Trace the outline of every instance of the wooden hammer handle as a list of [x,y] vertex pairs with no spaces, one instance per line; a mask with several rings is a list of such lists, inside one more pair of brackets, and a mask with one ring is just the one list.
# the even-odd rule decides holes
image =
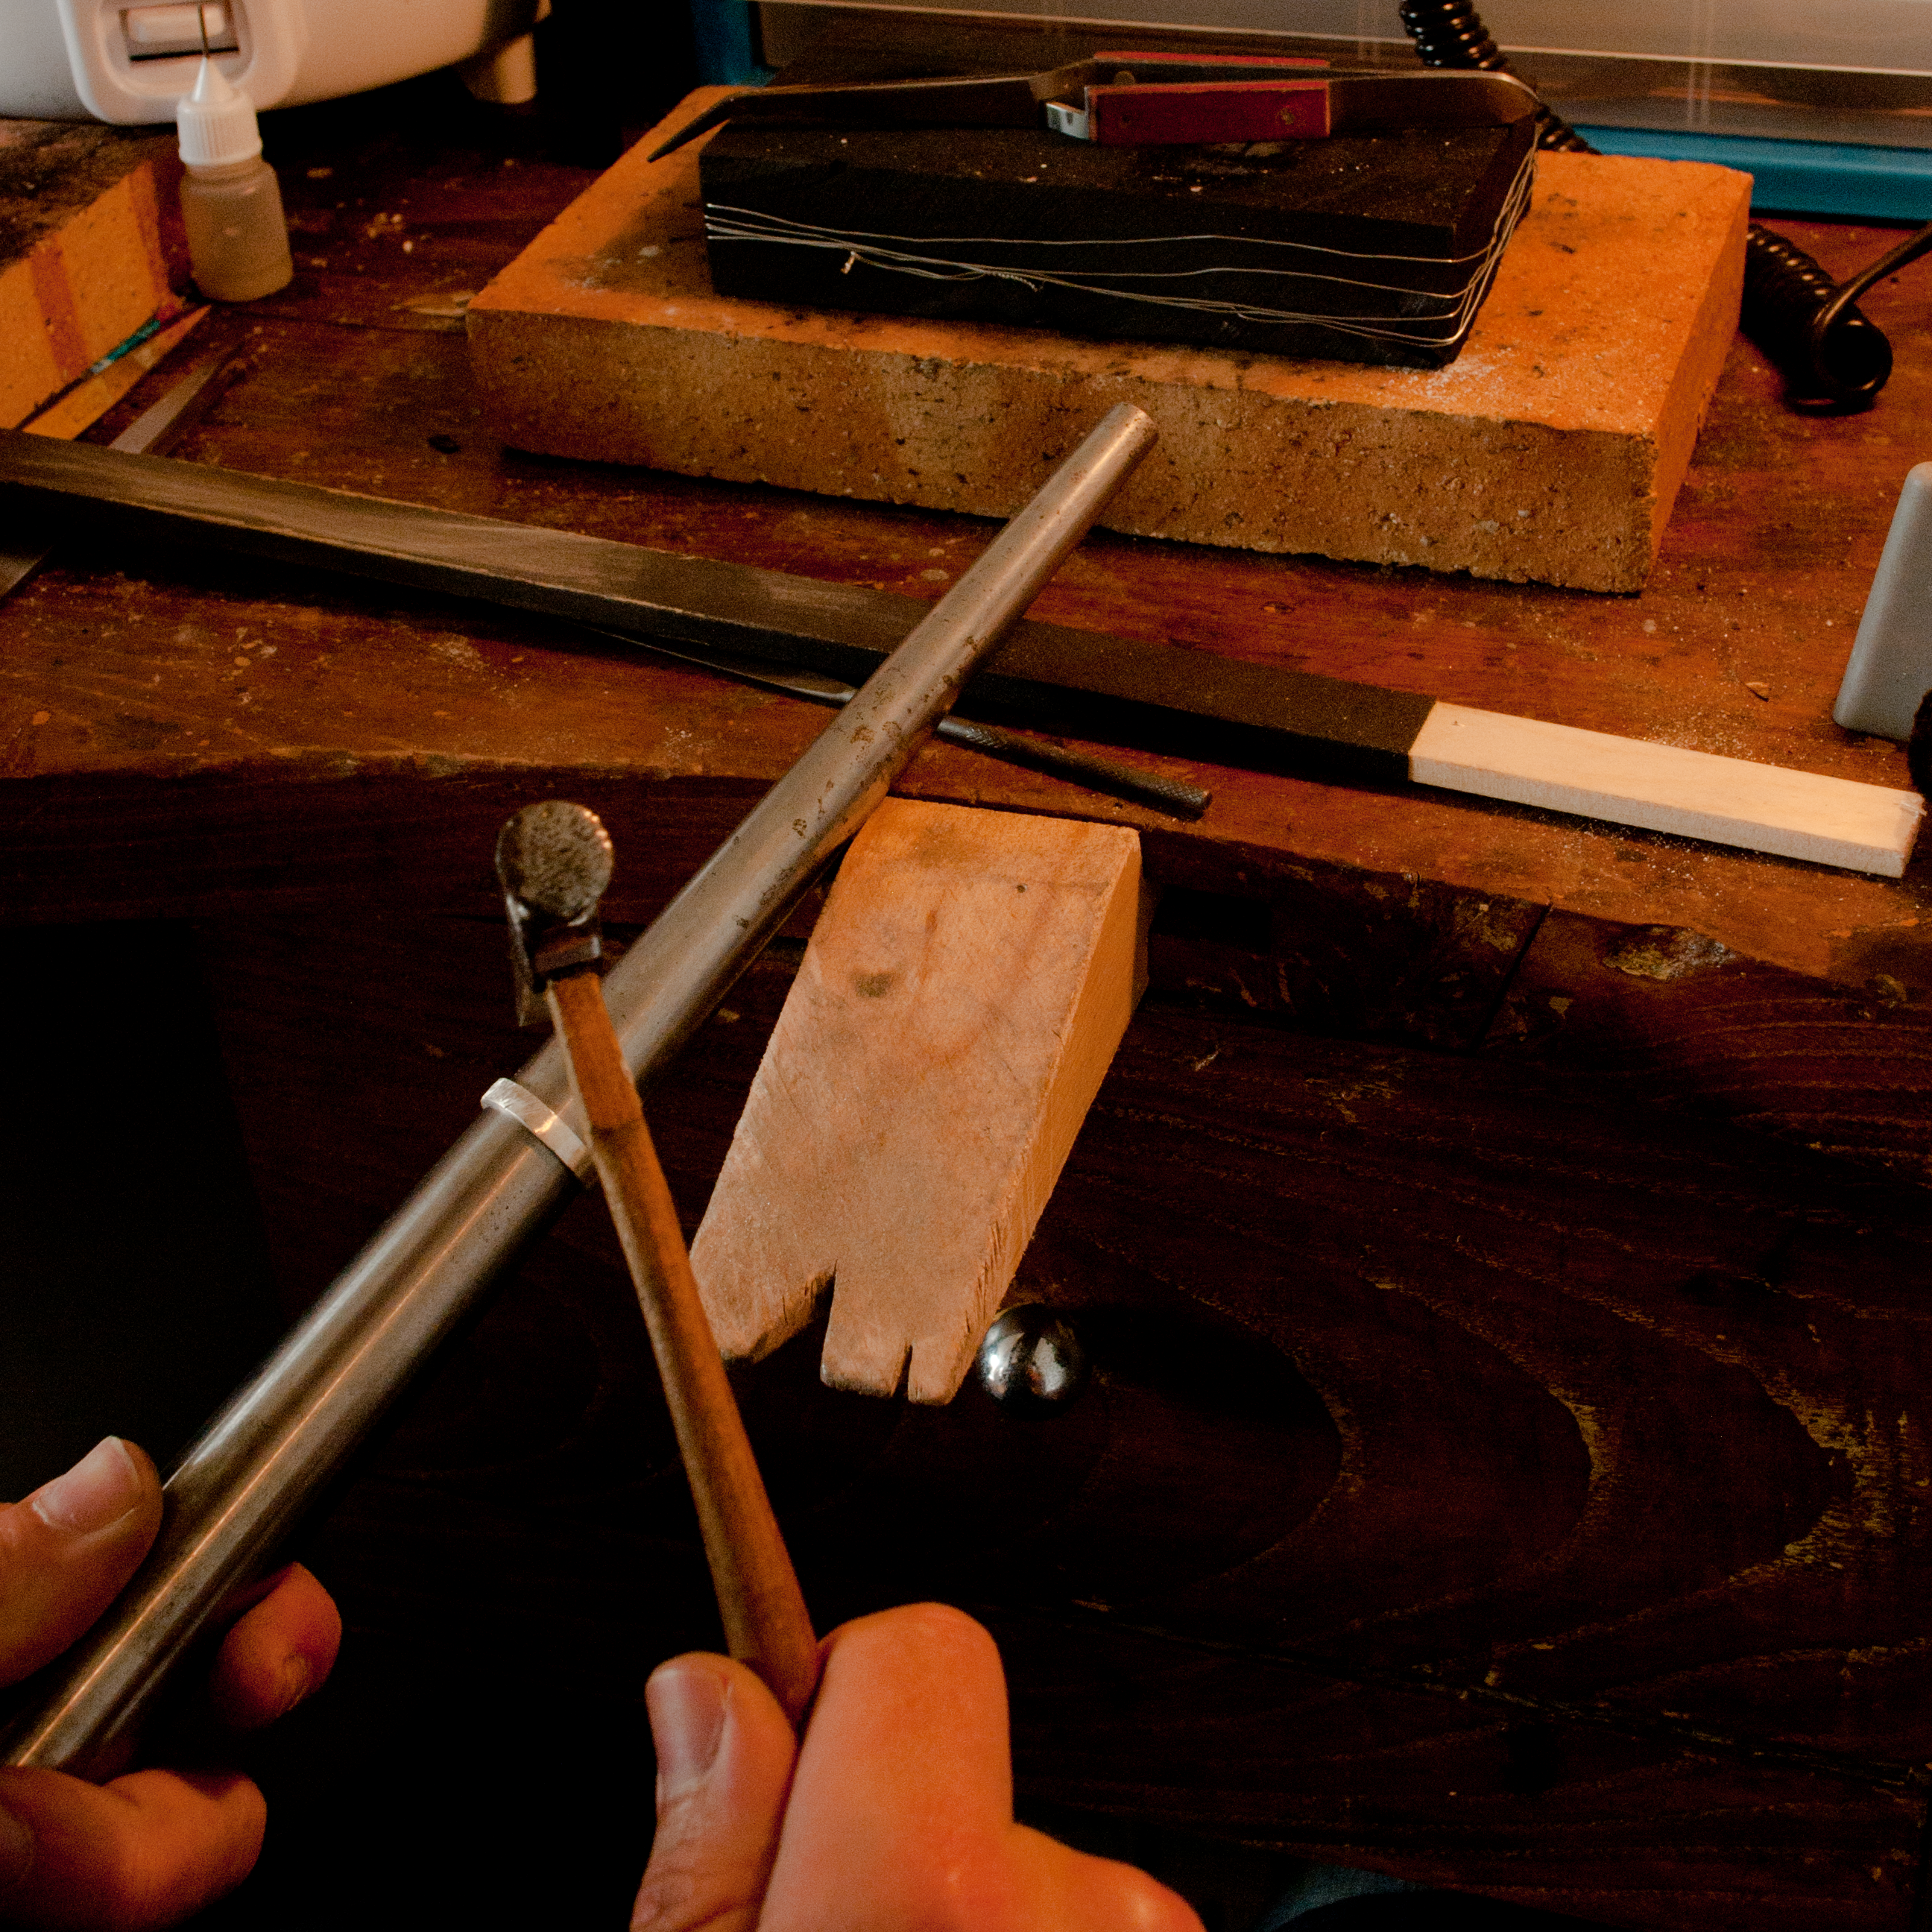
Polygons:
[[596,1164],[644,1312],[695,1504],[730,1654],[752,1668],[772,1691],[796,1727],[816,1688],[818,1654],[808,1612],[702,1306],[673,1203],[595,974],[586,971],[550,982],[547,998],[590,1127]]

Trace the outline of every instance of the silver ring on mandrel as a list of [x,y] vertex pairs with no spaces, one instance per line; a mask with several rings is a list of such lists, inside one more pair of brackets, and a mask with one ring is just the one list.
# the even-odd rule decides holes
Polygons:
[[521,1126],[584,1183],[593,1185],[595,1178],[594,1158],[588,1146],[553,1109],[517,1082],[506,1078],[496,1080],[482,1097],[481,1105],[502,1113]]

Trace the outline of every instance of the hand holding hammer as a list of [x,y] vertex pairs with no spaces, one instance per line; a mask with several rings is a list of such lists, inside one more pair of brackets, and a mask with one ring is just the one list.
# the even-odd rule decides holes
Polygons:
[[598,967],[602,952],[598,909],[613,868],[612,843],[597,816],[580,806],[554,800],[524,808],[508,822],[497,842],[496,865],[508,912],[521,1017],[528,1023],[547,1008],[568,1061],[572,1084],[589,1124],[592,1156],[642,1307],[699,1518],[730,1654],[756,1671],[797,1726],[815,1689],[818,1654],[808,1616],[698,1294],[673,1202],[604,1000]]

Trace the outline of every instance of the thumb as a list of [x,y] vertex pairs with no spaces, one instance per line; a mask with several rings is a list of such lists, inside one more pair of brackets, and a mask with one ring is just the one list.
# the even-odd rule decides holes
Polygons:
[[160,1488],[152,1462],[138,1447],[108,1436],[71,1468],[18,1504],[0,1507],[0,1685],[15,1682],[66,1648],[99,1617],[137,1566],[160,1526]]
[[777,1844],[795,1756],[795,1739],[782,1712],[768,1689],[746,1667],[722,1657],[694,1653],[670,1661],[655,1671],[646,1689],[658,1760],[656,1837],[632,1917],[632,1932],[752,1932],[757,1923]]

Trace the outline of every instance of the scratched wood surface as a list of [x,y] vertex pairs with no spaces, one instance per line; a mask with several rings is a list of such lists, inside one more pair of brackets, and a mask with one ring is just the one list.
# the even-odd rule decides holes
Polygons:
[[[1014,1666],[1023,1781],[1038,1799],[1459,1883],[1631,1927],[1907,1926],[1932,1727],[1924,1635],[1923,1326],[1928,862],[1890,884],[1515,810],[1214,769],[1209,816],[1187,828],[942,746],[920,754],[908,794],[1137,824],[1162,901],[1150,948],[1153,988],[1042,1222],[1022,1279],[1076,1312],[1104,1370],[1090,1402],[1039,1428],[1008,1423],[972,1394],[928,1416],[818,1390],[809,1334],[752,1373],[746,1396],[819,1618],[927,1591],[986,1608]],[[508,1026],[489,851],[501,820],[532,797],[567,793],[605,814],[621,853],[612,916],[644,922],[823,724],[823,713],[582,642],[535,620],[206,556],[92,549],[79,527],[0,611],[1,903],[14,926],[138,916],[195,920],[284,1313],[320,1290],[526,1048]],[[711,1634],[704,1573],[616,1255],[590,1208],[578,1211],[429,1378],[308,1533],[367,1659],[272,1759],[290,1820],[238,1925],[302,1923],[302,1883],[357,1838],[394,1846],[421,1782],[368,1768],[371,1736],[536,1749],[557,1710],[582,1766],[540,1803],[606,1892],[640,1856],[638,1688],[653,1658]],[[1906,280],[1875,296],[1900,368],[1876,412],[1841,422],[1789,416],[1755,352],[1736,348],[1650,586],[1624,598],[1096,538],[1040,602],[1041,616],[1426,690],[1458,702],[1899,784],[1898,750],[1837,733],[1828,704],[1932,388],[1932,284]],[[298,281],[282,297],[209,323],[247,340],[252,365],[184,448],[190,458],[936,596],[988,540],[982,523],[506,455],[479,433],[458,308],[589,176],[500,139],[427,85],[347,113],[290,116],[277,154],[297,225]],[[694,1226],[784,986],[782,959],[748,980],[667,1089],[666,1162]],[[495,1850],[514,1834],[466,1781],[435,1814],[458,1841]],[[1877,232],[1785,224],[1837,268],[1867,258]],[[856,1546],[854,1523],[908,1524],[890,1549]],[[466,1684],[504,1686],[490,1718],[464,1713]]]
[[[1907,1927],[1925,1774],[1928,1406],[1917,1372],[1928,1231],[1916,1189],[1736,1125],[1678,1118],[1585,1076],[1222,1017],[1155,994],[1132,1027],[1022,1267],[1018,1288],[1058,1301],[1093,1350],[1099,1378],[1072,1410],[1039,1424],[1005,1418],[971,1384],[943,1410],[842,1396],[818,1383],[817,1326],[737,1381],[816,1620],[931,1594],[974,1607],[998,1632],[1013,1670],[1022,1784],[1030,1798],[1484,1891],[1623,1927]],[[370,1738],[420,1718],[465,1733],[448,1685],[486,1678],[513,1728],[536,1702],[611,1777],[633,1770],[609,1732],[658,1656],[717,1639],[696,1532],[615,1245],[596,1202],[580,1204],[418,1389],[302,1541],[305,1558],[344,1593],[354,1638],[343,1694],[268,1762],[291,1804],[251,1924],[322,1922],[335,1891],[308,1896],[325,1844],[368,1829],[373,1858],[417,1820],[380,1820],[398,1771],[364,1774]],[[357,929],[314,915],[203,924],[216,1011],[279,1274],[298,1293],[321,1283],[469,1116],[479,1088],[518,1056],[493,925],[396,917]],[[743,980],[650,1106],[686,1227],[694,1228],[790,980],[794,944]],[[584,1883],[616,1886],[641,1844],[605,1822],[567,1828]],[[415,1657],[428,1676],[412,1695],[393,1682]]]

